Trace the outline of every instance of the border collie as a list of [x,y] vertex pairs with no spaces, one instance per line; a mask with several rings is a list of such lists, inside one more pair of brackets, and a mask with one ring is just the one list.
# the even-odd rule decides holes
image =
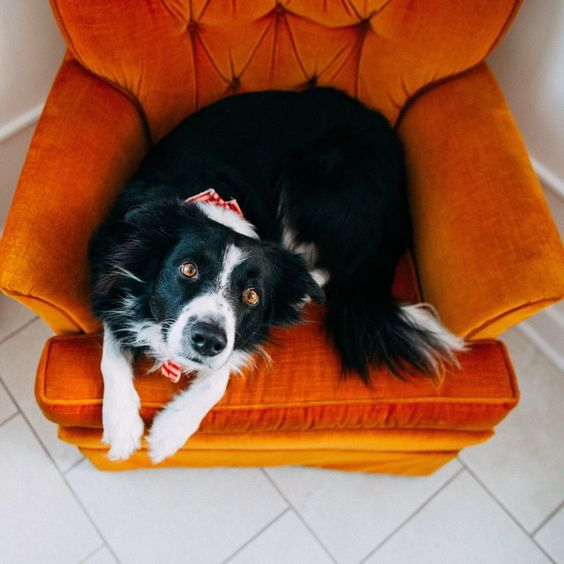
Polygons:
[[267,339],[271,327],[299,322],[301,306],[308,300],[327,303],[325,329],[341,356],[343,373],[354,372],[368,383],[368,366],[384,364],[398,376],[413,369],[435,375],[463,349],[462,341],[447,331],[425,305],[396,304],[389,293],[397,261],[410,243],[410,226],[402,148],[387,119],[341,92],[328,88],[317,88],[299,93],[272,91],[231,96],[194,113],[154,147],[120,195],[112,212],[94,236],[89,250],[93,274],[93,310],[105,326],[101,367],[104,383],[103,412],[104,442],[110,445],[109,459],[127,459],[138,447],[145,427],[139,413],[140,401],[133,384],[133,362],[138,354],[150,355],[169,377],[195,372],[190,386],[176,397],[155,417],[148,440],[150,457],[155,464],[176,452],[197,429],[204,416],[224,394],[230,374],[243,368]]

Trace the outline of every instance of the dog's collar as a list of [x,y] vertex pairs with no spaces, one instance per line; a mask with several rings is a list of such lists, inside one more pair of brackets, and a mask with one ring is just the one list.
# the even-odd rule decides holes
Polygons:
[[[221,197],[212,187],[202,192],[186,199],[184,203],[208,203],[233,211],[243,219],[243,214],[236,200],[232,199],[227,201],[223,200]],[[174,383],[177,383],[180,379],[182,375],[182,371],[181,366],[174,362],[167,359],[160,370],[163,375]]]
[[177,383],[180,379],[182,375],[182,371],[181,367],[177,364],[171,361],[166,360],[161,368],[161,372],[163,375],[174,383]]
[[224,201],[218,193],[212,188],[208,188],[208,189],[196,195],[192,196],[185,200],[185,203],[195,203],[199,202],[204,203],[210,203],[223,208],[228,209],[234,212],[242,218],[244,217],[242,212],[236,200],[234,199]]

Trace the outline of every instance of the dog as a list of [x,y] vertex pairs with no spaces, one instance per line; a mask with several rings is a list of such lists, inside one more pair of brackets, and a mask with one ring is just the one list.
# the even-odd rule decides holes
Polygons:
[[399,256],[410,246],[411,233],[402,145],[385,117],[342,92],[329,88],[315,88],[301,92],[272,91],[233,95],[193,113],[154,147],[120,194],[113,209],[94,236],[88,251],[93,273],[92,306],[104,329],[101,369],[104,382],[103,409],[103,441],[110,446],[109,459],[126,460],[139,446],[145,428],[139,413],[140,401],[133,384],[133,363],[138,355],[149,355],[170,378],[194,372],[191,385],[155,416],[148,439],[150,459],[157,464],[177,451],[198,428],[203,417],[223,396],[231,373],[242,370],[268,338],[270,328],[299,322],[301,307],[310,300],[328,305],[324,325],[342,360],[343,374],[355,373],[368,384],[369,366],[383,364],[400,377],[406,370],[436,374],[464,348],[462,340],[450,333],[424,304],[397,304],[389,293]]

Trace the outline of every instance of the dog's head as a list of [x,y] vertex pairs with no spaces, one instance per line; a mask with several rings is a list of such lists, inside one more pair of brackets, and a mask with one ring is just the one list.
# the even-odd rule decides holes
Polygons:
[[173,360],[187,370],[196,370],[205,367],[215,369],[227,364],[235,351],[249,352],[266,339],[271,326],[288,324],[299,320],[301,306],[309,299],[319,302],[323,300],[323,292],[312,277],[304,260],[274,243],[260,241],[249,223],[232,212],[209,204],[186,204],[175,201],[142,206],[129,213],[125,219],[130,232],[125,242],[109,260],[113,266],[106,280],[106,285],[111,281],[118,285],[122,302],[133,304],[138,314],[142,310],[159,329],[143,330],[152,337],[137,339],[144,345],[153,348],[161,359]]

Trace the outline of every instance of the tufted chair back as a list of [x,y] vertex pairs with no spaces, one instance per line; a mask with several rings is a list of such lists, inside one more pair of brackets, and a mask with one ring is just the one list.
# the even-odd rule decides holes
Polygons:
[[421,91],[478,64],[488,55],[508,27],[520,0],[142,0],[52,0],[53,10],[68,47],[68,56],[76,59],[88,70],[121,90],[134,101],[144,118],[153,141],[162,137],[185,116],[202,106],[229,94],[273,88],[296,90],[315,85],[331,85],[344,90],[383,112],[394,123],[407,102]]

